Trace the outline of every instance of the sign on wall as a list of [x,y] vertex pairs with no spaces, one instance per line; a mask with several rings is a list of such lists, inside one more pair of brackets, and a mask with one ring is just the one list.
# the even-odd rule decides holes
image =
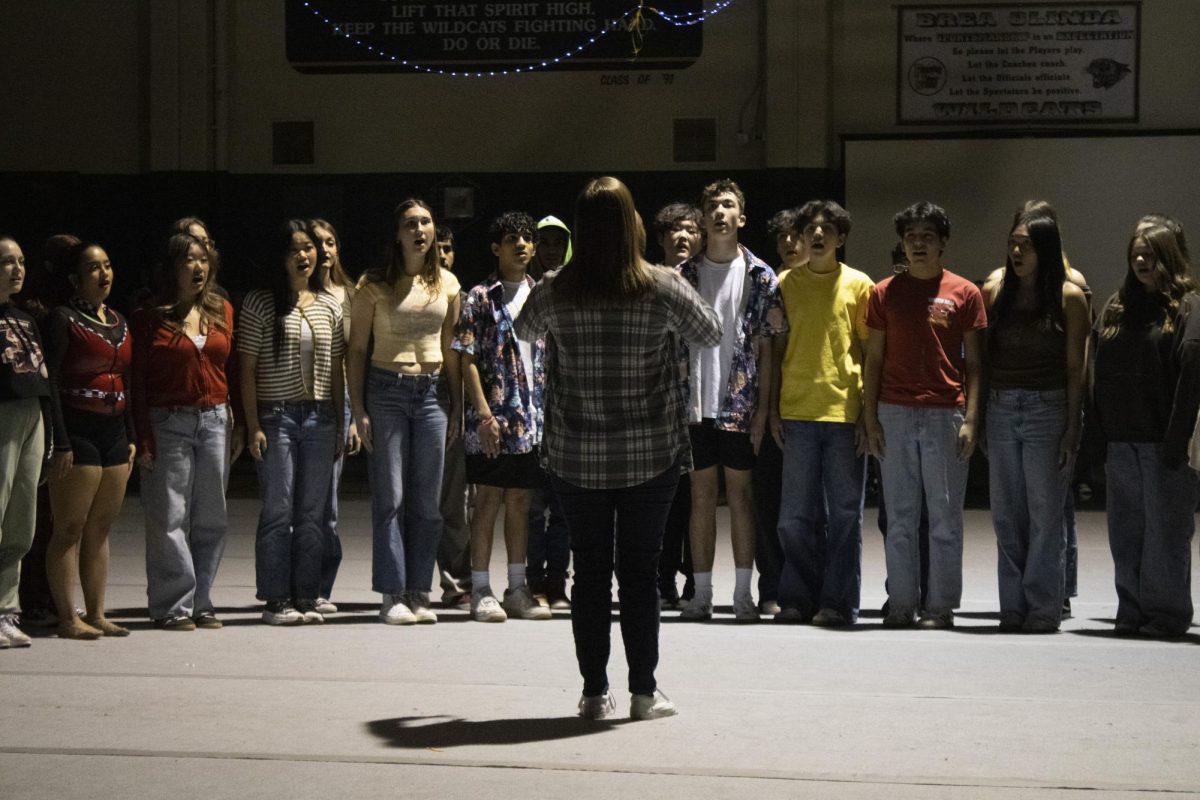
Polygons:
[[618,70],[682,69],[693,63],[702,53],[704,0],[663,0],[637,14],[639,0],[527,0],[515,2],[449,2],[445,0],[286,0],[286,54],[293,67],[302,72],[386,72],[491,71],[517,68],[547,70],[591,69]]
[[901,124],[1082,123],[1104,121],[1137,121],[1138,113],[1140,2],[1016,3],[977,5],[902,6],[898,8],[897,122]]

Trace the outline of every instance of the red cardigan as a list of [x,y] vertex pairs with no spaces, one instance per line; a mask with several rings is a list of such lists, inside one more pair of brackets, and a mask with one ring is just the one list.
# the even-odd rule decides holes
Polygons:
[[131,316],[133,339],[132,389],[131,394],[139,454],[155,454],[154,432],[150,420],[150,409],[169,407],[204,407],[227,403],[231,415],[238,419],[240,408],[236,386],[237,356],[232,343],[233,321],[232,305],[224,301],[225,330],[211,324],[203,350],[199,350],[179,328],[165,322],[155,308],[142,308]]

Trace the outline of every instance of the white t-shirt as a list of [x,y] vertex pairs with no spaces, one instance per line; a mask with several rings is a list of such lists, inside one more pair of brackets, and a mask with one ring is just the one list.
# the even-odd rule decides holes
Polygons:
[[311,395],[314,380],[315,366],[315,343],[312,325],[302,311],[300,322],[300,364],[303,383],[306,389],[306,394]]
[[[515,282],[502,281],[505,308],[511,320],[515,320],[520,313],[529,295],[531,290],[527,282],[523,280]],[[533,353],[531,344],[518,338],[518,344],[525,374],[528,392],[532,402],[534,373],[533,362]],[[536,423],[533,413],[529,417],[531,439],[536,437]]]
[[699,266],[699,294],[716,311],[722,330],[721,344],[716,347],[691,349],[691,369],[693,375],[699,375],[699,398],[702,418],[715,418],[719,415],[723,401],[728,393],[729,377],[738,328],[743,310],[746,265],[744,257],[740,253],[732,262],[718,263],[703,257]]

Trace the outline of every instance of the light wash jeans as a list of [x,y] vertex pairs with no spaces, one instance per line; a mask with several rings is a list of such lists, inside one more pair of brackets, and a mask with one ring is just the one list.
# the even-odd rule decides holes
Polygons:
[[880,459],[883,488],[888,515],[888,530],[885,547],[890,610],[894,614],[920,610],[921,557],[918,536],[923,486],[929,521],[929,552],[928,585],[924,610],[932,615],[948,612],[958,607],[961,601],[963,536],[963,505],[968,474],[968,462],[957,457],[957,437],[965,416],[962,408],[916,407],[879,403],[878,416],[885,435],[885,457]]
[[1058,468],[1059,449],[1066,426],[1066,395],[1064,390],[1049,391],[1006,389],[991,391],[987,409],[987,433],[991,508],[998,549],[998,581],[1001,624],[1021,625],[1025,623],[1058,625],[1061,619],[1064,591],[1066,540],[1063,515],[1073,464]]
[[154,408],[149,411],[157,449],[152,469],[141,469],[141,499],[145,517],[148,612],[153,620],[177,615],[190,616],[214,609],[210,594],[224,548],[227,523],[225,492],[229,472],[228,449],[229,417],[224,404],[209,408]]
[[332,482],[336,434],[333,408],[327,402],[304,401],[263,404],[259,406],[259,420],[267,440],[266,453],[257,466],[261,506],[256,535],[256,597],[262,601],[315,600],[319,594],[323,556],[322,525]]
[[783,489],[777,534],[785,556],[780,578],[778,600],[782,607],[798,609],[807,619],[823,608],[831,608],[852,622],[858,618],[861,586],[862,523],[867,461],[855,453],[855,424],[848,423],[783,420]]
[[1175,470],[1166,468],[1162,461],[1162,446],[1156,443],[1109,442],[1107,446],[1107,511],[1110,548],[1114,559],[1116,588],[1118,597],[1117,622],[1139,628],[1150,623],[1167,633],[1185,633],[1191,623],[1193,612],[1190,584],[1191,540],[1194,532],[1198,484],[1198,474],[1186,464]]
[[41,471],[45,445],[41,405],[37,397],[0,402],[0,615],[15,613],[18,607],[18,588],[20,581],[21,561],[32,543],[36,526],[37,488]]
[[372,589],[383,594],[430,591],[442,523],[439,505],[444,459],[448,412],[438,397],[439,375],[403,375],[371,367],[366,380],[366,404],[371,423],[373,450],[369,459],[373,539]]

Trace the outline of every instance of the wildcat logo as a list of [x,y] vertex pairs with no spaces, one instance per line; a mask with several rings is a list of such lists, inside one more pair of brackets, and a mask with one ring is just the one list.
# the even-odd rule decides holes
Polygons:
[[930,324],[947,329],[950,327],[953,315],[956,309],[956,306],[953,300],[936,297],[929,299],[928,312],[928,320]]
[[1128,65],[1109,58],[1097,58],[1090,62],[1085,71],[1093,77],[1093,87],[1107,89],[1111,88],[1119,82],[1132,71]]

